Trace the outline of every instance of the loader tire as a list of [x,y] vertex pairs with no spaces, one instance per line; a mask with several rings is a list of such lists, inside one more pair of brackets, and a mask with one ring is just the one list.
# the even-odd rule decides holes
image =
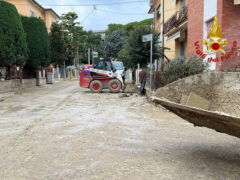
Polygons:
[[102,83],[98,80],[95,80],[91,82],[90,85],[90,89],[92,93],[98,93],[102,92],[103,87]]
[[121,87],[121,82],[118,80],[114,79],[112,80],[108,83],[108,87],[110,91],[110,92],[114,93],[118,93],[120,91]]

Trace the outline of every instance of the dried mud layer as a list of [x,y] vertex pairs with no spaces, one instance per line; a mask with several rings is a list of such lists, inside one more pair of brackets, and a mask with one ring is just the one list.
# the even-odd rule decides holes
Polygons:
[[220,112],[218,113],[226,114],[231,116],[240,117],[240,73],[235,72],[233,73],[214,72],[210,73],[207,73],[191,76],[177,81],[157,90],[155,96],[160,98],[163,97],[171,101],[176,103],[180,103],[182,96],[184,95],[188,96],[192,92],[208,100],[210,103],[209,111]]
[[119,94],[113,94],[106,92],[99,94],[91,94],[88,89],[79,89],[77,81],[63,82],[50,86],[28,90],[22,93],[6,98],[0,105],[0,179],[99,179],[225,179],[240,179],[240,139],[216,132],[210,129],[194,127],[180,118],[160,107],[155,106],[147,102],[146,98],[136,95],[128,97],[119,98]]

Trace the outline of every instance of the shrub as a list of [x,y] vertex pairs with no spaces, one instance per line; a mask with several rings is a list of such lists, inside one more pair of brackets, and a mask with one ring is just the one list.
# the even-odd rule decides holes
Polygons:
[[27,43],[29,51],[29,57],[27,61],[27,65],[28,65],[35,68],[40,67],[45,67],[49,66],[50,62],[51,49],[50,48],[50,41],[48,33],[44,22],[42,19],[33,17],[22,17],[22,21],[24,29],[27,35]]
[[61,25],[56,23],[53,23],[51,27],[50,41],[51,45],[51,62],[56,64],[59,65],[63,65],[66,58],[66,46],[65,44]]
[[17,11],[15,6],[9,3],[2,1],[0,1],[0,66],[8,66],[13,64],[24,65],[26,61],[27,57],[27,49],[26,38],[21,21],[20,17]]
[[160,82],[161,86],[164,86],[170,83],[186,77],[189,76],[202,73],[207,70],[208,66],[208,64],[203,62],[203,60],[195,57],[196,56],[192,56],[189,60],[183,59],[185,60],[179,59],[173,60],[169,62],[170,63],[164,65],[164,69],[160,79]]

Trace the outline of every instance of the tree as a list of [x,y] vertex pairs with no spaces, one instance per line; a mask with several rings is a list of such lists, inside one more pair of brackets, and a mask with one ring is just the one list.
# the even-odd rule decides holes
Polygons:
[[129,36],[131,31],[132,31],[138,27],[145,27],[150,26],[153,22],[153,18],[149,18],[151,19],[146,19],[142,21],[139,22],[135,21],[137,22],[132,22],[125,25],[124,24],[124,28],[126,35],[127,35]]
[[77,22],[76,21],[78,17],[78,15],[74,12],[70,12],[66,14],[63,14],[61,17],[61,19],[62,23],[65,29],[69,31],[70,33],[74,33],[74,29],[76,25],[80,24],[81,23]]
[[119,52],[122,48],[125,42],[126,37],[123,29],[118,30],[114,31],[113,30],[112,34],[108,35],[105,40],[104,42],[103,49],[103,53],[105,57],[111,57],[115,58],[119,56],[118,55]]
[[27,57],[27,51],[26,36],[24,32],[21,20],[15,6],[9,3],[2,1],[0,1],[0,66],[8,66],[13,64],[24,65],[26,61]]
[[123,28],[124,25],[120,24],[109,24],[108,26],[108,30],[106,31],[106,35],[108,35],[112,34],[112,32]]
[[159,58],[160,54],[158,53],[156,43],[157,45],[157,35],[151,28],[143,27],[139,27],[137,28],[131,32],[126,44],[119,54],[120,58],[120,59],[124,61],[126,65],[126,67],[132,68],[136,68],[138,63],[142,66],[140,67],[146,67],[149,62],[150,56],[150,42],[147,42],[143,43],[142,40],[142,36],[148,34],[152,33],[153,35],[153,60]]
[[130,61],[131,62],[129,59],[130,56],[129,56],[127,48],[127,44],[124,45],[124,46],[118,54],[118,60],[123,62],[125,67],[131,67]]
[[132,22],[129,23],[125,25],[119,24],[110,24],[109,23],[108,28],[106,32],[106,35],[110,35],[112,32],[120,29],[124,29],[125,30],[125,34],[128,36],[131,31],[140,26],[150,26],[153,22],[153,18],[148,18],[150,19],[146,19],[139,22],[138,21]]
[[75,38],[76,36],[74,35],[76,27],[79,23],[80,22],[76,22],[78,15],[74,12],[70,12],[66,14],[63,14],[61,17],[61,25],[62,25],[65,32],[65,42],[67,45],[67,65],[73,65],[74,59],[75,58],[77,58],[77,46]]
[[29,51],[29,56],[27,61],[27,65],[34,68],[43,67],[45,67],[49,66],[51,59],[51,50],[49,37],[46,26],[42,19],[33,17],[22,17],[22,21],[24,29],[27,35],[27,43]]
[[58,65],[63,65],[67,57],[66,56],[66,45],[64,39],[64,33],[63,33],[61,25],[56,23],[53,23],[51,27],[50,39],[51,47],[51,62]]
[[78,29],[80,30],[75,32],[76,37],[76,41],[78,45],[78,56],[82,64],[83,63],[87,63],[88,61],[88,48],[92,49],[90,50],[92,51],[96,51],[100,54],[99,55],[103,54],[101,52],[101,44],[102,40],[100,35],[95,34],[91,31],[86,31]]

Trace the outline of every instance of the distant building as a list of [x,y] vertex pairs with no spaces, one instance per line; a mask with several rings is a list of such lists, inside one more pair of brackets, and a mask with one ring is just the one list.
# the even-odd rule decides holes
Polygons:
[[[163,37],[161,36],[164,36],[164,46],[171,49],[165,50],[165,54],[169,59],[173,59],[178,58],[178,57],[183,58],[187,56],[187,25],[188,21],[187,16],[187,6],[188,0],[164,0],[164,13],[163,10],[163,0],[150,0],[150,7],[149,14],[154,14],[154,28],[158,33],[158,46],[161,47],[162,45],[162,41]],[[163,12],[164,14],[164,20],[163,17]]]
[[105,30],[101,30],[97,31],[94,31],[93,33],[101,36],[102,40],[105,40],[106,36]]
[[48,31],[49,33],[51,28],[52,23],[57,22],[57,21],[60,17],[58,15],[54,10],[50,9],[46,9],[44,8],[38,3],[34,0],[6,0],[6,1],[15,5],[19,13],[20,14],[24,16],[33,17],[38,17],[42,19],[45,23]]

